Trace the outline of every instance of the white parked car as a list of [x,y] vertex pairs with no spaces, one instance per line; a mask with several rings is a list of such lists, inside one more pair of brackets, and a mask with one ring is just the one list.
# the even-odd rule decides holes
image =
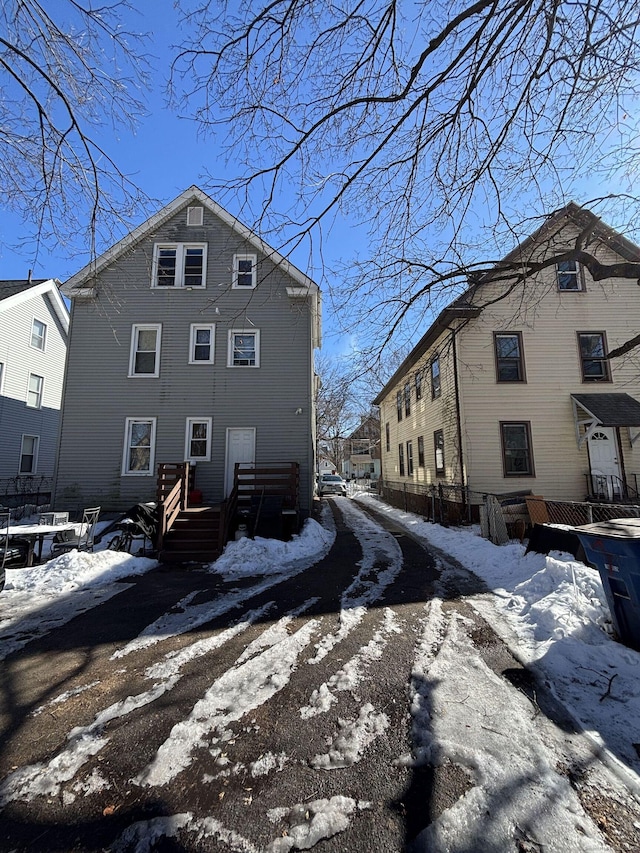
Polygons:
[[318,485],[318,492],[319,496],[330,495],[338,495],[347,496],[347,486],[342,477],[336,474],[325,474],[320,477]]

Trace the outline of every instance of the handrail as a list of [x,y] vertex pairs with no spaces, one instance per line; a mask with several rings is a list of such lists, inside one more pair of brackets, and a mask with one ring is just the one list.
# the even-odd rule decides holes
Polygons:
[[[162,463],[158,464],[158,517],[159,521],[156,548],[160,550],[163,544],[164,538],[172,527],[179,514],[187,506],[187,492],[189,476],[189,462],[176,464]],[[176,479],[168,493],[166,492],[167,480]],[[173,476],[166,476],[169,472]]]

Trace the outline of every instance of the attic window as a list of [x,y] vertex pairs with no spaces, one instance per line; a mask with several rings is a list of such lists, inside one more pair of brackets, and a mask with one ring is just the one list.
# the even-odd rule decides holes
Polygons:
[[190,288],[206,286],[206,269],[207,249],[206,244],[191,243],[179,244],[155,244],[154,253],[152,287]]
[[235,254],[233,260],[233,274],[232,289],[252,289],[256,287],[256,270],[257,256],[254,254]]
[[192,206],[187,208],[187,226],[203,226],[203,206]]
[[574,292],[583,290],[580,267],[575,260],[567,260],[565,261],[560,261],[556,264],[556,268],[558,287],[559,291],[567,291]]

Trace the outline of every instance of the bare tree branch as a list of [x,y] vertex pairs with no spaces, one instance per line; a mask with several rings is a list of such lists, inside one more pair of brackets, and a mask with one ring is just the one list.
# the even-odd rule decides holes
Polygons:
[[[184,17],[186,36],[172,66],[172,90],[183,114],[191,116],[204,133],[222,131],[232,177],[211,180],[212,192],[237,192],[254,211],[253,226],[286,253],[307,240],[321,247],[322,231],[335,220],[356,222],[368,230],[370,244],[365,259],[345,259],[344,273],[329,282],[336,315],[359,329],[363,353],[373,356],[399,335],[408,342],[424,324],[425,315],[464,290],[473,274],[484,274],[531,230],[530,210],[539,215],[561,208],[575,194],[584,203],[584,179],[616,175],[617,198],[603,196],[595,207],[598,213],[614,212],[617,226],[638,218],[640,203],[631,189],[637,161],[635,114],[640,86],[640,14],[625,0],[432,0],[406,5],[393,0],[356,0],[340,5],[317,0],[244,0],[231,4],[197,0]],[[640,278],[635,263],[607,264],[587,238],[555,254],[580,261],[597,282],[611,275]],[[497,266],[491,275],[531,276],[545,267],[534,257]]]
[[126,1],[97,6],[70,0],[56,4],[55,19],[38,0],[9,0],[0,8],[0,98],[4,109],[0,126],[0,198],[4,207],[21,213],[39,241],[64,246],[77,239],[94,250],[97,238],[110,239],[114,224],[140,212],[147,199],[131,179],[121,171],[115,159],[96,140],[98,129],[107,124],[131,129],[145,112],[140,95],[148,80],[142,37],[125,29],[122,21],[132,10]]

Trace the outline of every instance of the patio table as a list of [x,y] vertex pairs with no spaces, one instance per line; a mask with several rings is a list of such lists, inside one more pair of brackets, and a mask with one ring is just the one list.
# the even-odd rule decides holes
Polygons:
[[45,536],[52,536],[57,533],[76,529],[76,524],[70,522],[54,525],[38,524],[16,525],[9,525],[8,532],[9,537],[18,537],[26,539],[29,543],[29,548],[27,566],[31,567],[34,563],[34,554],[36,541],[38,543],[37,556],[38,562],[41,562],[43,545]]

